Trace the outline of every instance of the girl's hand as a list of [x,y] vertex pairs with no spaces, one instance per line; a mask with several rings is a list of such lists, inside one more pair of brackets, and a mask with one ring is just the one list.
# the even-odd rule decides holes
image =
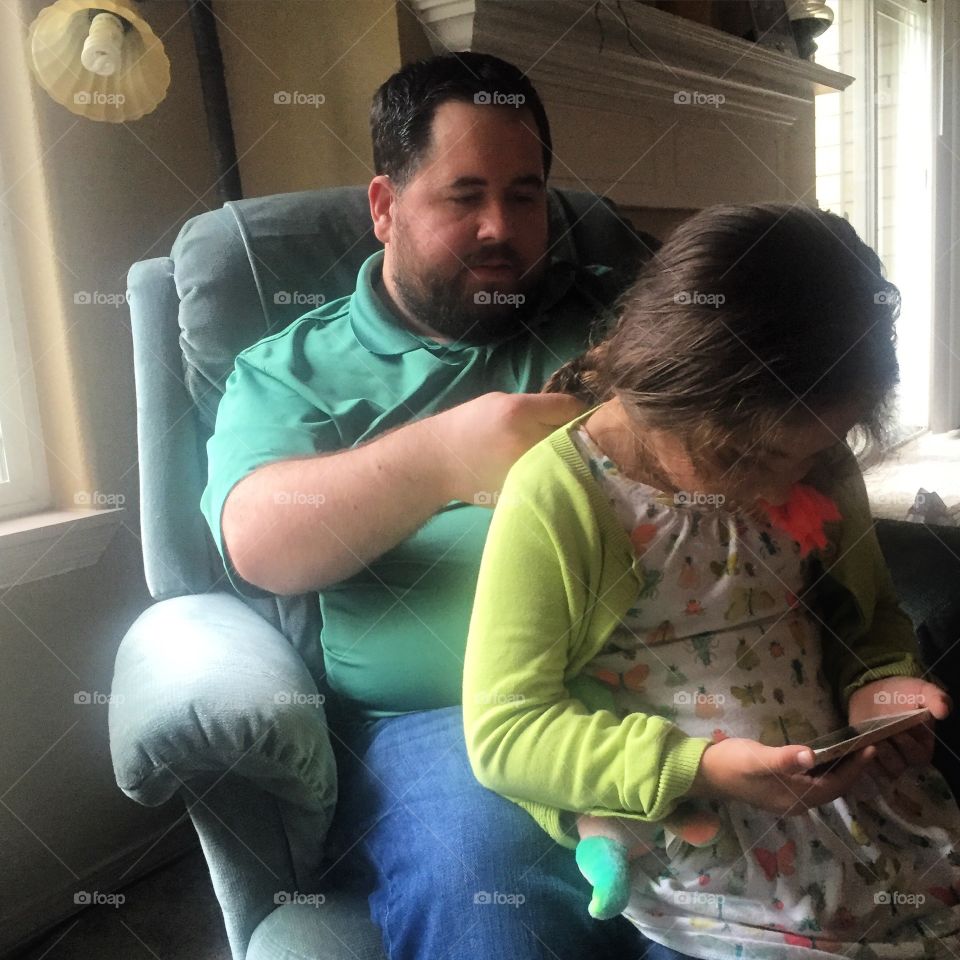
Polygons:
[[742,738],[729,738],[708,746],[702,755],[699,769],[687,796],[741,800],[759,808],[784,816],[798,815],[810,808],[828,803],[847,793],[872,763],[877,754],[873,744],[853,753],[822,774],[814,776],[805,772],[814,765],[812,750],[802,745],[770,747],[753,740]]
[[897,779],[909,766],[922,766],[931,763],[934,747],[934,721],[944,719],[951,711],[952,705],[949,695],[936,685],[920,678],[891,677],[869,683],[853,693],[848,702],[848,722],[852,724],[875,717],[925,707],[930,711],[933,719],[877,743],[878,770],[891,779]]

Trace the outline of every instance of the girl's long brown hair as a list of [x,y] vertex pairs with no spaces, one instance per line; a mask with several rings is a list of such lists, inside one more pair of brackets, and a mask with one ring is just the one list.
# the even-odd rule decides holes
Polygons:
[[681,436],[692,453],[707,448],[717,455],[732,444],[842,407],[857,410],[861,435],[871,442],[884,440],[892,392],[898,381],[895,327],[900,301],[898,289],[883,277],[881,261],[841,216],[809,207],[778,204],[709,206],[681,223],[616,303],[614,323],[607,336],[579,357],[561,366],[547,381],[542,391],[572,393],[592,405],[616,396],[646,424]]

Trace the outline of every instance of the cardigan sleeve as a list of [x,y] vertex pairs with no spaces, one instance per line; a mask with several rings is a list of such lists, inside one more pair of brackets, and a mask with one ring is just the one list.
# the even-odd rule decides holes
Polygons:
[[925,675],[911,619],[900,609],[894,586],[875,533],[863,476],[853,454],[847,448],[845,460],[839,467],[839,474],[832,492],[843,518],[835,557],[820,574],[818,589],[824,631],[822,647],[824,674],[833,680],[838,702],[845,711],[850,695],[861,687],[876,680],[898,676],[918,677]]
[[541,491],[523,488],[522,475],[511,469],[493,515],[481,562],[465,658],[463,712],[468,755],[475,775],[483,785],[503,795],[564,810],[600,815],[633,814],[636,819],[659,820],[670,814],[691,785],[709,739],[688,737],[679,727],[662,716],[633,713],[622,719],[609,710],[592,711],[568,692],[569,668],[591,611],[591,564],[601,563],[600,550],[578,526],[574,505],[553,506],[548,519]]

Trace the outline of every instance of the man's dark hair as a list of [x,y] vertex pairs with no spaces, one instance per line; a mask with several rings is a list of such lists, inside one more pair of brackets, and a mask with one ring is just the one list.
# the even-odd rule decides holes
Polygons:
[[375,171],[378,175],[387,174],[398,188],[404,187],[414,173],[429,145],[433,119],[437,107],[448,101],[513,105],[512,108],[529,110],[535,119],[542,148],[544,181],[548,177],[552,159],[552,145],[546,112],[535,88],[517,67],[495,56],[472,52],[457,52],[414,62],[403,67],[382,84],[373,97],[370,117]]

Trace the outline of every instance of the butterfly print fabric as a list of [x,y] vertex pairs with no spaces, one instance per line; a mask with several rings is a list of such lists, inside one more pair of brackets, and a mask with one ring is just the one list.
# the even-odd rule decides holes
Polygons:
[[[632,864],[632,896],[625,914],[648,937],[693,957],[718,958],[911,958],[960,957],[960,810],[941,775],[932,766],[912,768],[896,781],[866,774],[848,796],[787,819],[738,801],[709,801],[723,824],[714,843],[696,848],[663,830],[656,848]],[[634,605],[584,672],[608,689],[619,716],[638,711],[666,716],[691,736],[751,738],[772,746],[804,742],[845,725],[820,664],[821,643],[842,641],[822,636],[817,614],[802,603],[810,565],[786,532],[719,507],[686,502],[622,475],[582,426],[571,436],[633,543],[640,586]]]

